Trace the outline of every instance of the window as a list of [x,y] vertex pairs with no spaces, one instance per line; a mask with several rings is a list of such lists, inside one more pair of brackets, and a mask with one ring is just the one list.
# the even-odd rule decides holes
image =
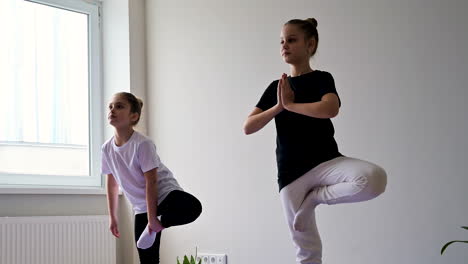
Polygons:
[[0,43],[0,92],[2,99],[0,106],[0,185],[5,186],[17,185],[32,186],[101,186],[100,161],[100,145],[102,141],[101,92],[100,73],[100,7],[98,2],[79,0],[0,0],[0,27],[3,37]]

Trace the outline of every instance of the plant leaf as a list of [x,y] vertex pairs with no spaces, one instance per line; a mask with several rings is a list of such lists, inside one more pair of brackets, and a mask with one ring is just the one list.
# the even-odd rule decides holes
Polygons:
[[179,258],[177,256],[177,264],[180,264]]
[[190,264],[189,260],[185,254],[184,257],[183,264]]
[[462,226],[461,228],[468,230],[468,226]]
[[190,263],[192,264],[196,264],[195,261],[194,257],[191,255],[190,259]]
[[442,247],[441,251],[441,255],[443,254],[446,249],[450,244],[458,242],[463,243],[468,243],[468,241],[467,241],[453,240],[455,241],[451,241],[447,243]]

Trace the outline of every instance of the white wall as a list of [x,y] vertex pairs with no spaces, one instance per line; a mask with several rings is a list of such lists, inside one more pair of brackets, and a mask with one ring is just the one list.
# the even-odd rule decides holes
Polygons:
[[[146,84],[146,37],[145,0],[128,0],[129,22],[129,39],[130,65],[130,86],[131,92],[140,98],[145,99],[147,87]],[[147,116],[146,105],[143,106],[142,112],[142,116],[139,122],[138,129],[144,133],[146,133],[147,125]]]
[[343,103],[340,115],[333,120],[340,149],[345,155],[362,158],[380,164],[388,171],[389,181],[387,192],[375,200],[366,203],[319,207],[317,214],[324,247],[324,264],[462,263],[468,256],[466,245],[452,245],[444,256],[440,256],[440,247],[448,240],[466,238],[468,234],[458,227],[468,223],[468,212],[466,208],[468,177],[468,141],[467,105],[464,101],[468,96],[467,84],[468,40],[466,11],[468,2],[461,0],[439,1],[434,0],[360,1],[250,1],[178,0],[168,1],[146,0],[147,29],[148,97],[146,102],[149,122],[149,133],[156,141],[162,159],[173,172],[185,189],[200,198],[204,206],[204,213],[195,223],[165,231],[162,240],[162,263],[174,263],[175,256],[193,253],[195,245],[203,252],[228,253],[229,263],[294,263],[294,252],[280,206],[276,184],[275,131],[272,123],[254,136],[242,135],[242,124],[268,84],[288,69],[279,56],[279,35],[282,24],[292,18],[317,17],[320,40],[317,57],[312,61],[312,67],[332,72]]

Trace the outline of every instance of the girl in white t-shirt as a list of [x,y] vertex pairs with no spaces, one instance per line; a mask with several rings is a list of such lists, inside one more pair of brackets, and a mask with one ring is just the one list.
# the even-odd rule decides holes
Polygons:
[[130,93],[122,92],[114,95],[108,107],[108,121],[115,129],[115,135],[102,145],[102,173],[107,174],[107,194],[110,217],[110,230],[115,237],[120,237],[117,215],[119,186],[132,205],[135,216],[135,239],[141,263],[159,263],[159,249],[162,230],[169,227],[186,224],[194,221],[201,214],[202,206],[198,199],[186,192],[181,188],[169,169],[162,163],[156,151],[156,147],[152,140],[133,129],[140,119],[143,102]]

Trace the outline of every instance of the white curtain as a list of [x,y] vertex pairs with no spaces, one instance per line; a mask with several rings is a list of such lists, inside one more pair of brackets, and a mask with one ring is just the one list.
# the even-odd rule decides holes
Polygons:
[[0,143],[19,142],[55,144],[88,145],[89,132],[88,117],[89,109],[88,96],[88,19],[87,15],[40,4],[19,0],[0,0],[0,33],[2,37],[0,43]]

